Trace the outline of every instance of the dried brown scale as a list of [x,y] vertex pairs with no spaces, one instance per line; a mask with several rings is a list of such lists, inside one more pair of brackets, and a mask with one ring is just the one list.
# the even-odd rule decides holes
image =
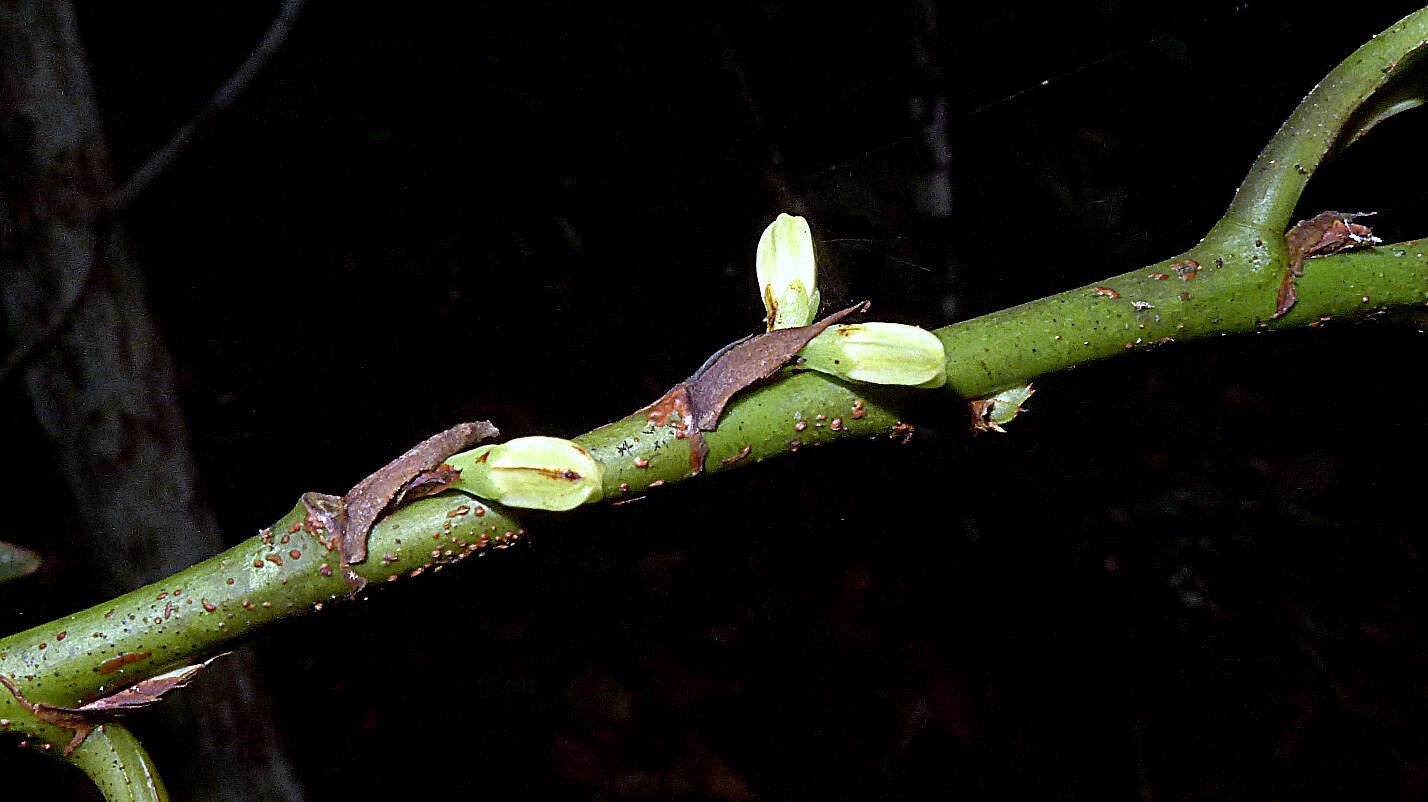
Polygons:
[[752,447],[751,445],[745,445],[739,452],[732,456],[720,459],[721,465],[727,466],[736,463],[750,455]]
[[426,439],[357,484],[342,499],[337,519],[341,558],[348,564],[360,563],[366,559],[367,537],[372,527],[384,512],[409,488],[425,482],[423,474],[438,470],[449,457],[482,441],[499,436],[499,432],[488,420],[459,424]]
[[[834,313],[809,326],[780,329],[742,339],[715,353],[693,376],[673,388],[643,411],[654,426],[675,425],[677,438],[688,437],[690,444],[690,465],[693,475],[701,472],[709,450],[701,432],[715,430],[719,417],[733,396],[750,386],[771,376],[786,365],[811,340],[826,329],[854,312],[866,311],[870,303],[864,301]],[[677,424],[670,424],[670,420],[676,413],[679,417]]]
[[[102,728],[104,722],[125,713],[145,708],[159,701],[168,693],[188,684],[220,654],[202,663],[188,666],[153,677],[141,680],[130,686],[106,695],[78,708],[61,707],[42,702],[30,702],[14,683],[0,674],[0,684],[10,691],[17,701],[40,720],[74,731],[74,736],[64,750],[66,757],[96,728]],[[48,743],[41,748],[51,748]]]
[[1277,319],[1287,313],[1297,301],[1297,278],[1303,275],[1305,262],[1310,257],[1330,254],[1362,245],[1371,245],[1377,241],[1369,227],[1351,221],[1357,218],[1374,214],[1372,213],[1343,213],[1326,211],[1308,220],[1299,221],[1284,237],[1290,257],[1276,299],[1276,310],[1270,319]]

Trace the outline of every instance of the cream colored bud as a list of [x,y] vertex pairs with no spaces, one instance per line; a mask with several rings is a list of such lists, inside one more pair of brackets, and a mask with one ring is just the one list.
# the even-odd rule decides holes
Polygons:
[[534,436],[514,439],[505,443],[481,447],[452,457],[447,463],[461,471],[461,478],[452,486],[479,497],[509,506],[556,511],[564,511],[601,499],[603,492],[600,464],[585,450],[571,441],[553,437]]
[[820,301],[817,285],[815,252],[810,228],[805,218],[781,213],[762,233],[756,252],[756,276],[765,309],[768,330],[805,326],[814,321]]
[[873,322],[833,326],[812,340],[798,355],[804,359],[796,366],[826,373],[853,381],[880,384],[925,387],[938,387],[945,384],[945,348],[939,339],[929,331],[913,326],[894,323]]

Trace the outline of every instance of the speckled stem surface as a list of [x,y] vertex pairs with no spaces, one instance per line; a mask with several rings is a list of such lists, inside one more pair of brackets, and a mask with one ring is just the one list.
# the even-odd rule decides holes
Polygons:
[[1331,148],[1342,139],[1357,110],[1397,75],[1403,65],[1428,44],[1428,7],[1412,13],[1366,42],[1337,66],[1310,92],[1267,144],[1236,193],[1223,222],[1282,233],[1287,227],[1302,191]]
[[[934,331],[948,348],[949,414],[964,414],[956,398],[982,395],[1076,364],[1155,345],[1164,337],[1183,340],[1318,324],[1325,319],[1360,319],[1394,310],[1421,310],[1428,299],[1428,245],[1413,241],[1309,260],[1298,305],[1284,318],[1270,323],[1277,279],[1272,268],[1228,253],[1222,266],[1203,267],[1192,280],[1175,275],[1170,260],[1080,288]],[[0,640],[0,671],[17,683],[31,700],[76,708],[132,681],[204,659],[278,619],[311,612],[348,596],[335,551],[305,526],[300,503],[269,529],[198,565],[105,603]],[[894,403],[904,395],[849,385],[812,372],[781,376],[734,399],[709,440],[708,473],[726,470],[817,445],[895,435],[908,431]],[[466,556],[510,545],[526,534],[510,510],[451,492],[408,504],[380,522],[372,532],[369,559],[353,568],[370,583],[378,584],[437,570]],[[575,439],[602,464],[606,499],[619,500],[689,477],[688,444],[671,426],[653,427],[643,415],[631,415]],[[68,742],[70,732],[36,719],[7,693],[0,693],[0,727],[26,735],[35,747]],[[1095,288],[1114,289],[1119,298],[1103,294]]]
[[[305,510],[300,503],[271,528],[204,562],[109,601],[0,640],[0,672],[15,682],[30,701],[76,708],[127,684],[232,648],[236,641],[277,620],[322,609],[324,605],[347,598],[351,589],[342,577],[335,544],[305,525]],[[516,520],[497,506],[449,493],[410,503],[379,523],[370,534],[368,560],[352,568],[370,583],[383,583],[436,570],[470,555],[506,547],[525,535]],[[55,753],[70,739],[69,731],[37,719],[10,694],[0,688],[0,730],[23,734],[34,748]]]
[[[1265,150],[1226,215],[1197,247],[1176,257],[1089,285],[934,331],[947,349],[947,413],[965,415],[960,399],[981,396],[1089,361],[1200,338],[1260,332],[1389,314],[1417,318],[1428,301],[1428,248],[1416,240],[1309,260],[1299,286],[1299,301],[1285,317],[1270,321],[1286,258],[1283,234],[1299,192],[1353,109],[1377,89],[1402,57],[1428,42],[1427,8],[1403,20],[1354,54],[1315,90]],[[211,656],[276,620],[311,612],[349,596],[333,543],[305,524],[305,510],[300,503],[271,528],[202,563],[102,604],[0,639],[0,670],[33,701],[76,708],[126,684]],[[896,405],[909,393],[855,386],[813,373],[783,374],[734,398],[707,439],[711,473],[826,443],[903,435],[910,431]],[[502,548],[524,537],[521,521],[506,509],[451,492],[403,505],[371,530],[368,559],[352,567],[370,587],[442,569],[465,556]],[[575,439],[601,463],[606,500],[628,498],[689,477],[689,445],[672,426],[653,426],[638,412]],[[0,691],[0,730],[23,736],[31,747],[57,755],[72,733],[38,719],[7,692]],[[120,748],[142,773],[153,771],[128,732],[116,727],[115,738],[82,745],[70,761],[92,760],[107,747]]]

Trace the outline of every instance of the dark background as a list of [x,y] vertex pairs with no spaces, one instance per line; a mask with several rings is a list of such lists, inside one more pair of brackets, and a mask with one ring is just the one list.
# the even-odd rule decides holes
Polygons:
[[[286,747],[312,799],[476,794],[495,799],[1345,799],[1422,798],[1428,785],[1428,703],[1422,586],[1423,334],[1407,329],[1331,326],[1296,333],[1179,345],[1049,377],[1008,436],[969,437],[956,399],[928,406],[909,445],[863,444],[809,453],[671,489],[637,504],[532,518],[530,543],[267,632],[258,642]],[[784,208],[807,214],[819,241],[826,308],[870,297],[876,318],[939,326],[1124,271],[1188,248],[1220,214],[1252,158],[1303,94],[1359,43],[1413,9],[1411,3],[1339,4],[1330,13],[1287,2],[997,4],[669,4],[647,11],[534,1],[455,13],[449,7],[315,3],[251,90],[127,215],[153,302],[179,366],[207,489],[231,543],[253,535],[311,488],[338,493],[418,439],[459,420],[490,417],[507,434],[574,435],[634,410],[692,371],[709,352],[760,324],[751,257],[759,231]],[[78,8],[118,172],[126,174],[183,123],[242,58],[269,22],[270,4],[87,4]],[[50,558],[41,575],[0,588],[0,628],[10,632],[103,600],[86,589],[96,555],[63,551],[63,499],[17,381],[0,388],[4,440],[34,468],[7,483],[17,527],[4,535]],[[1376,231],[1391,240],[1428,236],[1427,111],[1389,122],[1321,172],[1299,210],[1377,210]],[[60,798],[86,794],[83,777],[19,752],[3,771]],[[154,732],[135,719],[179,799],[204,767],[184,765],[183,733]]]

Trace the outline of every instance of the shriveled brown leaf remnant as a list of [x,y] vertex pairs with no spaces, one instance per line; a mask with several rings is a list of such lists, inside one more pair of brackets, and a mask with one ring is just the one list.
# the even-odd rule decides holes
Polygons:
[[1310,257],[1335,253],[1350,248],[1375,244],[1382,241],[1373,235],[1369,227],[1352,221],[1375,213],[1343,213],[1326,211],[1309,220],[1300,221],[1286,235],[1286,244],[1289,251],[1289,261],[1277,296],[1276,311],[1270,319],[1278,319],[1288,312],[1297,301],[1296,281],[1304,272],[1305,261]]
[[30,702],[12,681],[0,674],[0,684],[10,691],[23,706],[41,720],[74,731],[74,736],[64,749],[66,757],[81,744],[93,729],[123,714],[147,707],[159,701],[170,692],[190,684],[209,664],[224,654],[219,654],[201,663],[186,666],[143,680],[77,708],[62,707],[42,702]]
[[[365,478],[342,497],[310,492],[304,495],[303,502],[309,513],[305,524],[311,531],[324,530],[339,550],[339,560],[343,566],[360,563],[366,559],[368,534],[382,514],[402,501],[440,492],[457,476],[449,466],[442,466],[446,459],[484,440],[499,436],[499,431],[487,420],[459,424],[424,440],[399,457]],[[349,573],[349,582],[359,588],[362,583]]]
[[484,440],[500,436],[498,431],[488,420],[460,424],[426,439],[352,488],[342,500],[346,519],[340,536],[342,558],[351,565],[365,561],[367,535],[380,516],[402,496],[409,483],[421,479],[422,474],[436,470],[447,458]]
[[808,326],[779,329],[740,340],[716,353],[692,377],[670,389],[666,394],[643,410],[654,426],[665,426],[672,414],[679,413],[676,437],[689,439],[691,471],[696,474],[702,471],[708,448],[700,431],[713,431],[725,406],[738,392],[772,375],[783,367],[811,340],[826,329],[851,314],[868,310],[869,302],[863,301],[832,314]]

